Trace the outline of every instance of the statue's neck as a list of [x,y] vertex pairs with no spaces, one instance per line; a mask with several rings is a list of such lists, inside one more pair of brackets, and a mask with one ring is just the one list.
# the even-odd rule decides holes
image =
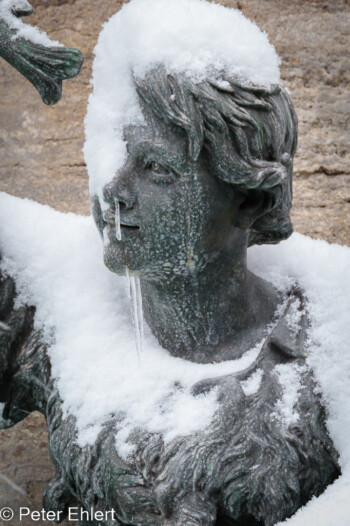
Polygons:
[[224,262],[224,258],[209,264],[203,269],[193,274],[165,280],[149,281],[141,277],[141,287],[145,318],[161,345],[174,355],[196,362],[213,362],[238,358],[251,346],[262,337],[267,324],[272,320],[277,302],[277,294],[269,284],[247,271],[245,255],[233,265],[232,260]]

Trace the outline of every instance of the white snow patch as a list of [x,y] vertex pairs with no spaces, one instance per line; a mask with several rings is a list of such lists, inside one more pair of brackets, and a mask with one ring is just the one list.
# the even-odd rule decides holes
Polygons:
[[263,376],[263,369],[259,369],[256,371],[249,377],[244,381],[241,382],[241,386],[246,396],[249,396],[254,394],[257,393],[260,387]]
[[341,477],[319,497],[314,499],[293,517],[282,523],[288,526],[304,526],[308,524],[317,524],[317,526],[348,526],[350,522],[350,439],[350,326],[349,322],[350,304],[350,248],[335,244],[331,245],[321,240],[314,240],[299,234],[294,234],[290,239],[274,246],[253,247],[248,251],[249,255],[248,259],[250,269],[273,282],[281,289],[289,288],[293,282],[298,282],[308,298],[308,310],[311,323],[308,348],[309,354],[308,363],[313,370],[322,392],[328,414],[327,425],[334,444],[340,455]]
[[104,267],[101,249],[101,242],[92,218],[60,213],[37,203],[0,194],[0,252],[3,256],[2,268],[15,277],[19,293],[18,302],[28,302],[36,306],[35,328],[44,328],[45,337],[51,342],[50,353],[53,374],[64,402],[63,409],[76,416],[79,433],[79,444],[93,443],[104,421],[113,413],[120,412],[126,415],[118,440],[120,446],[133,428],[138,427],[162,433],[167,440],[203,429],[208,425],[217,407],[215,390],[204,396],[193,397],[189,392],[193,384],[207,378],[232,373],[246,368],[255,360],[262,346],[262,341],[240,359],[214,364],[197,364],[173,357],[158,344],[146,325],[144,332],[143,351],[138,357],[135,347],[135,340],[125,278],[114,275]]
[[[249,352],[240,360],[218,364],[193,364],[171,356],[159,347],[146,326],[144,346],[140,366],[137,359],[124,280],[110,273],[103,265],[100,240],[91,218],[59,213],[41,205],[0,193],[0,250],[4,257],[2,266],[17,279],[21,301],[29,301],[37,306],[35,324],[38,328],[44,325],[47,337],[55,327],[55,339],[49,351],[57,384],[64,401],[64,408],[76,416],[80,445],[93,442],[104,420],[109,414],[127,409],[125,424],[116,440],[127,456],[133,446],[128,441],[129,433],[137,426],[160,432],[169,438],[179,433],[193,432],[210,419],[216,407],[215,391],[197,401],[189,393],[189,388],[195,382],[208,377],[226,374],[246,368],[253,362],[259,352],[258,348]],[[350,248],[336,245],[294,234],[290,239],[275,246],[252,247],[248,252],[249,269],[275,283],[283,291],[296,281],[305,292],[311,324],[308,344],[309,362],[321,387],[328,414],[328,427],[336,448],[340,455],[341,477],[320,496],[282,524],[289,526],[303,526],[307,524],[348,526],[350,522],[350,410],[350,327],[349,323],[350,301]],[[178,381],[182,388],[174,387]]]
[[282,399],[278,400],[275,407],[275,411],[272,416],[279,420],[285,427],[296,423],[299,419],[299,415],[295,409],[298,400],[301,387],[301,375],[304,369],[293,362],[292,364],[280,364],[276,366],[274,370],[278,377],[283,390]]
[[341,478],[339,478],[330,486],[326,490],[322,495],[317,498],[313,498],[306,506],[302,508],[291,518],[279,523],[275,526],[306,526],[312,525],[323,526],[349,526],[350,522],[350,506],[349,502],[350,488],[350,473],[349,466],[343,467]]
[[123,165],[126,158],[126,148],[122,135],[123,126],[144,122],[134,84],[134,76],[142,78],[150,69],[162,64],[168,72],[183,73],[197,81],[209,78],[222,83],[223,74],[248,82],[266,86],[280,82],[279,66],[280,60],[274,48],[269,42],[266,34],[240,12],[205,0],[133,0],[127,4],[105,24],[96,45],[92,80],[93,92],[90,96],[85,124],[86,139],[84,152],[89,174],[91,195],[98,195],[103,206],[102,189]]
[[299,298],[296,298],[290,305],[289,310],[286,316],[286,321],[289,328],[294,335],[297,335],[300,329],[300,323],[303,315],[303,311],[301,307],[301,302]]
[[30,4],[25,0],[0,0],[0,18],[12,29],[16,31],[13,37],[15,39],[20,37],[30,41],[36,44],[39,44],[46,47],[50,47],[54,46],[59,47],[63,46],[58,41],[52,40],[48,37],[46,33],[31,25],[23,23],[21,19],[16,17],[13,13],[14,8],[25,9],[30,7]]

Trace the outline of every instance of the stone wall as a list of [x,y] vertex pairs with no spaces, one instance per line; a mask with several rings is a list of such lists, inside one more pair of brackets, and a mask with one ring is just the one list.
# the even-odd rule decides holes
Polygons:
[[[299,118],[299,145],[295,163],[294,206],[292,217],[297,231],[332,242],[350,245],[350,157],[347,131],[350,111],[350,67],[349,46],[350,6],[346,0],[221,0],[223,5],[236,7],[267,31],[282,60],[282,77],[293,98]],[[93,50],[101,25],[124,3],[119,0],[34,0],[35,14],[27,21],[47,31],[50,36],[69,46],[78,47],[84,54],[85,61],[82,72],[77,79],[64,82],[63,99],[56,107],[45,107],[33,87],[4,61],[0,64],[0,190],[48,204],[59,210],[89,214],[87,170],[81,151],[83,143],[83,122],[89,89]],[[41,509],[41,492],[53,473],[47,451],[47,439],[43,418],[39,415],[33,415],[11,430],[0,432],[0,509],[4,506],[28,506],[35,510]],[[21,521],[22,526],[30,525],[32,521]],[[27,493],[26,497],[20,492],[21,487]],[[35,522],[40,526],[48,522]]]

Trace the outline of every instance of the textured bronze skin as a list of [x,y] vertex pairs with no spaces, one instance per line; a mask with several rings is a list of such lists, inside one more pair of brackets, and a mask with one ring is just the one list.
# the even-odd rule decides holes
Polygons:
[[[70,505],[80,505],[83,509],[116,510],[117,520],[104,525],[223,526],[271,526],[291,515],[314,495],[319,495],[339,473],[337,457],[326,428],[324,410],[311,372],[305,368],[296,409],[300,416],[298,423],[284,428],[274,417],[275,405],[283,393],[273,368],[282,363],[305,365],[307,320],[303,295],[299,290],[290,291],[290,300],[265,342],[257,359],[249,369],[231,375],[208,379],[193,386],[193,395],[197,396],[213,388],[217,389],[219,406],[209,429],[165,443],[160,435],[136,430],[131,438],[136,447],[136,453],[127,462],[119,457],[115,447],[115,431],[123,416],[117,414],[106,422],[94,445],[81,448],[76,445],[76,424],[73,416],[64,417],[59,393],[52,378],[48,349],[40,330],[33,329],[35,307],[15,308],[16,286],[11,278],[2,276],[0,285],[0,403],[4,404],[0,427],[10,427],[34,410],[42,411],[48,424],[51,457],[57,474],[44,493],[44,505],[47,510],[62,511],[62,518]],[[221,116],[232,103],[233,134],[239,133],[248,126],[247,140],[253,140],[248,117],[240,107],[249,107],[258,114],[252,128],[264,129],[272,105],[287,127],[274,127],[270,145],[255,146],[255,155],[233,141],[237,150],[226,152],[221,134],[200,132],[200,120],[191,123],[196,129],[183,132],[184,112],[174,117],[166,104],[166,98],[155,97],[164,87],[163,71],[154,71],[144,87],[139,82],[138,89],[148,121],[148,129],[125,129],[125,137],[129,144],[128,163],[104,191],[112,213],[116,199],[122,206],[124,226],[139,228],[120,246],[113,237],[113,227],[109,231],[110,243],[105,252],[105,260],[111,271],[122,272],[125,265],[140,275],[147,321],[160,342],[173,354],[198,362],[220,361],[240,356],[261,335],[262,327],[272,320],[280,298],[272,285],[247,272],[245,254],[248,244],[279,241],[291,233],[290,220],[292,160],[296,144],[296,128],[291,103],[284,92],[247,89],[232,82],[233,94],[207,85],[202,86],[202,92],[211,97],[220,110],[211,121],[221,124]],[[136,144],[146,140],[154,146],[163,141],[163,158],[154,158],[141,167],[132,152]],[[240,384],[258,369],[263,371],[262,384],[257,392],[247,397]],[[291,331],[287,322],[290,305],[298,297],[303,315],[298,330]],[[110,221],[102,213],[99,201],[92,195],[94,216],[101,232]],[[178,245],[185,247],[185,264],[174,265]],[[169,79],[179,99],[183,96],[181,79]],[[181,213],[190,215],[199,228],[188,229],[188,222],[181,223]],[[207,131],[211,116],[204,113],[203,124]],[[151,210],[160,203],[160,214],[152,216]],[[189,255],[189,237],[195,250]],[[184,200],[194,190],[195,199]],[[132,226],[129,211],[136,215]],[[171,264],[163,270],[165,258]],[[185,314],[174,318],[173,311]],[[80,526],[94,526],[92,522]]]

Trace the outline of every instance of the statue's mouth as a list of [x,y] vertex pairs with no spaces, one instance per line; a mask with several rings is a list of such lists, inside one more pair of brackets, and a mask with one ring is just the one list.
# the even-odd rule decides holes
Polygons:
[[[111,209],[107,209],[103,214],[103,220],[106,226],[108,225],[112,228],[116,228],[115,210]],[[125,232],[128,231],[135,231],[140,230],[140,226],[134,221],[130,220],[129,221],[122,219],[120,221],[120,226],[121,230]]]
[[141,228],[137,225],[129,224],[122,223],[120,224],[121,228],[126,229],[134,230],[138,230]]

